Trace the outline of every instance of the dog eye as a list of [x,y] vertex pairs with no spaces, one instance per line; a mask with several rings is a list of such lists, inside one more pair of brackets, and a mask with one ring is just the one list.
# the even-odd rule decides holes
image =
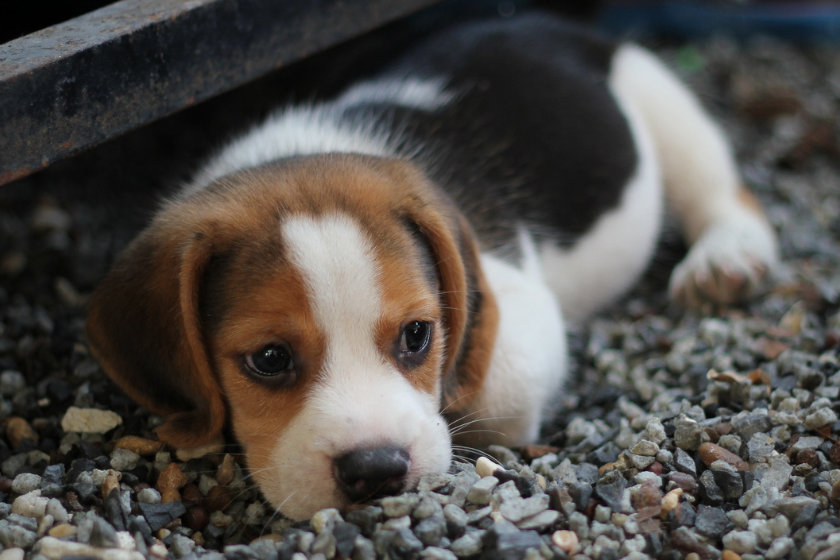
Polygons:
[[260,375],[269,377],[277,375],[292,369],[294,365],[292,357],[288,348],[282,345],[273,344],[266,346],[254,353],[246,356],[245,363],[250,370]]
[[428,345],[430,339],[431,329],[429,322],[414,321],[408,324],[404,329],[401,335],[400,342],[400,352],[404,354],[416,354],[423,351]]

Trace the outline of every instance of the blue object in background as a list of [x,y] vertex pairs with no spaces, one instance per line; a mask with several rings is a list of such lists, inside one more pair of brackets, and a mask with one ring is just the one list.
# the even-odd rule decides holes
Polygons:
[[697,39],[720,33],[738,37],[759,34],[770,35],[792,41],[807,42],[840,43],[840,4],[832,2],[772,2],[727,6],[691,1],[663,1],[659,2],[636,2],[606,3],[598,20],[601,27],[615,35],[655,35],[683,39]]

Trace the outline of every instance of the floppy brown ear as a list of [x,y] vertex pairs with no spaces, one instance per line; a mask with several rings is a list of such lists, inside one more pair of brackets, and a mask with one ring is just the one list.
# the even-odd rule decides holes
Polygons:
[[445,363],[443,369],[444,375],[442,385],[442,406],[448,413],[461,411],[475,399],[482,388],[489,368],[496,337],[499,317],[496,301],[484,276],[480,263],[478,242],[466,219],[450,204],[443,205],[449,216],[433,211],[431,207],[442,207],[438,204],[430,207],[425,205],[411,216],[428,242],[436,261],[447,336]]
[[139,404],[166,417],[166,422],[156,430],[162,440],[178,448],[195,448],[219,440],[225,423],[225,407],[218,383],[210,365],[199,316],[199,296],[201,279],[213,251],[211,228],[203,231],[159,218],[152,226],[140,235],[118,259],[111,271],[94,293],[88,307],[87,333],[93,352],[109,375]]

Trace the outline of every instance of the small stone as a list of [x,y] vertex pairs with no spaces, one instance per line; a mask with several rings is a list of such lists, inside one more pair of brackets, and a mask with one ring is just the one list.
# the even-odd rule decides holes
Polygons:
[[700,496],[704,503],[715,506],[720,505],[724,502],[724,496],[722,490],[720,489],[715,481],[712,471],[708,470],[703,472],[699,479],[699,484]]
[[383,498],[380,503],[383,510],[386,516],[391,518],[408,516],[417,504],[419,500],[417,494],[401,494],[403,495]]
[[683,473],[696,477],[696,464],[693,458],[687,453],[678,447],[674,455],[674,460],[677,470]]
[[747,553],[751,553],[757,548],[757,536],[748,531],[732,531],[724,536],[722,540],[725,548],[741,554]]
[[179,490],[187,484],[188,478],[183,472],[179,464],[177,463],[170,463],[163,469],[158,478],[156,485],[161,494],[168,490]]
[[17,450],[23,441],[28,440],[32,440],[37,442],[39,438],[37,433],[25,419],[17,416],[13,416],[5,419],[5,427],[6,437],[13,450]]
[[652,417],[647,423],[643,437],[647,440],[660,446],[667,438],[667,436],[663,425],[660,419],[656,417]]
[[577,551],[579,547],[579,540],[576,534],[572,531],[564,530],[554,532],[551,539],[553,544],[570,556],[574,555]]
[[89,544],[99,547],[110,547],[108,548],[118,547],[118,542],[117,533],[113,526],[101,518],[95,518],[93,521],[93,528],[89,540]]
[[447,534],[447,527],[446,520],[441,516],[435,516],[424,519],[414,527],[414,533],[421,542],[427,546],[434,546],[440,543],[441,539]]
[[662,507],[661,514],[663,519],[666,518],[668,513],[676,508],[683,493],[682,488],[675,488],[667,493],[662,499]]
[[48,532],[50,536],[61,539],[71,537],[76,535],[78,531],[77,527],[74,526],[68,523],[62,523],[51,528]]
[[172,539],[169,546],[170,552],[177,558],[182,558],[192,553],[196,543],[191,539],[185,536],[176,534]]
[[501,504],[499,511],[505,518],[514,523],[537,514],[549,508],[549,496],[546,494],[538,494],[529,498],[520,500],[511,500]]
[[461,537],[465,532],[468,521],[467,514],[460,508],[451,504],[444,506],[443,511],[447,526],[447,536],[453,540]]
[[186,508],[180,501],[161,504],[148,504],[138,503],[138,507],[141,513],[150,527],[152,531],[156,531],[175,519],[179,518],[186,513]]
[[787,458],[783,456],[773,457],[769,460],[769,468],[762,473],[761,480],[761,485],[765,487],[771,487],[779,490],[783,490],[788,486],[793,468],[787,461]]
[[325,531],[332,531],[336,524],[343,521],[343,519],[337,509],[333,508],[328,508],[317,511],[311,518],[310,523],[314,531],[319,534]]
[[595,486],[594,491],[595,495],[614,511],[622,511],[622,500],[626,484],[625,479],[618,477],[613,482],[607,483],[604,478]]
[[117,414],[111,411],[88,408],[81,408],[70,406],[66,412],[61,422],[62,429],[66,432],[92,433],[103,434],[122,424],[122,418]]
[[828,425],[834,424],[838,419],[837,415],[830,407],[824,407],[810,414],[805,417],[805,423],[812,428],[821,428]]
[[744,491],[744,484],[741,475],[738,473],[729,472],[725,470],[712,470],[715,482],[721,490],[726,500],[736,500],[741,497]]
[[51,499],[40,496],[40,490],[34,490],[26,494],[20,496],[15,499],[12,505],[12,513],[26,517],[30,517],[40,521],[46,514],[46,507]]
[[651,441],[646,440],[642,439],[630,450],[631,453],[642,456],[651,457],[655,457],[659,450],[659,445]]
[[[742,560],[741,555],[731,550],[724,550],[721,555],[721,560]],[[699,560],[699,555],[697,555],[698,560]]]
[[489,503],[493,490],[499,485],[499,480],[493,476],[486,476],[482,478],[471,487],[467,496],[467,500],[477,505],[485,505]]
[[767,432],[772,428],[773,424],[769,416],[765,414],[751,414],[738,419],[733,422],[733,428],[742,441],[748,442],[754,434],[758,433]]
[[733,466],[737,469],[743,471],[749,470],[749,465],[739,457],[733,453],[725,449],[718,445],[708,442],[699,446],[699,454],[704,463],[710,468],[712,463],[717,460],[721,460]]
[[681,414],[673,421],[676,428],[674,435],[674,441],[677,446],[684,450],[692,450],[697,449],[701,442],[701,436],[702,430],[698,423],[684,414]]
[[125,449],[144,457],[155,455],[163,449],[165,443],[158,441],[129,435],[121,438],[116,442],[116,448]]
[[468,533],[452,542],[450,549],[456,556],[460,558],[472,556],[479,553],[482,548],[482,541],[479,532],[471,532],[473,533]]
[[141,503],[152,504],[157,504],[161,502],[161,495],[156,489],[152,488],[146,488],[137,493],[137,501]]
[[790,445],[789,450],[791,455],[795,455],[804,450],[816,450],[822,445],[825,440],[823,438],[814,436],[802,436]]
[[40,488],[42,482],[42,478],[36,474],[28,473],[23,473],[16,476],[13,480],[11,490],[17,494],[25,494]]
[[338,558],[351,558],[357,538],[360,536],[360,529],[354,524],[341,521],[336,523],[333,529],[333,534],[335,538],[335,547]]
[[230,454],[225,454],[225,456],[217,471],[215,479],[219,485],[224,486],[230,485],[234,479],[236,471],[236,465],[234,457]]
[[755,433],[747,444],[750,461],[755,462],[765,461],[775,449],[775,442],[773,438],[764,433]]
[[705,536],[712,538],[716,538],[720,535],[724,534],[732,524],[732,523],[722,508],[703,505],[699,505],[695,522],[695,529]]
[[50,515],[58,523],[66,523],[69,519],[69,515],[64,507],[58,499],[53,498],[48,501],[45,511],[46,515]]
[[546,510],[531,517],[524,519],[516,524],[518,528],[524,531],[531,530],[542,530],[552,526],[560,519],[560,512],[553,510]]
[[668,482],[673,482],[676,486],[682,488],[687,494],[696,494],[698,487],[697,479],[692,475],[680,472],[672,472],[668,474]]
[[501,467],[486,457],[481,456],[476,462],[476,472],[481,478],[492,476],[495,471]]
[[794,549],[794,540],[788,537],[781,537],[774,540],[768,548],[765,557],[768,560],[778,560],[786,557]]
[[588,505],[593,493],[593,488],[590,484],[581,482],[576,482],[569,486],[568,491],[569,495],[572,499],[578,511],[583,511]]

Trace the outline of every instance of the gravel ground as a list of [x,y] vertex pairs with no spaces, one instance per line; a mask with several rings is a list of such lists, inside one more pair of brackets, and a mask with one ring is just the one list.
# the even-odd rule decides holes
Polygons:
[[85,298],[116,253],[145,221],[165,187],[174,183],[243,116],[253,119],[264,96],[264,84],[186,112],[0,190],[0,551],[0,559],[78,557],[112,559],[152,557],[293,559],[458,558],[695,559],[840,559],[840,421],[840,312],[840,174],[838,138],[840,58],[835,49],[795,47],[760,38],[742,46],[719,38],[701,45],[659,49],[700,93],[728,130],[738,150],[745,179],[758,192],[780,234],[785,265],[772,292],[748,306],[686,315],[666,302],[662,287],[681,247],[668,239],[640,289],[572,335],[574,377],[562,410],[546,429],[540,447],[488,450],[504,469],[458,462],[450,474],[422,482],[418,490],[348,512],[321,511],[311,521],[294,524],[270,512],[233,455],[180,462],[153,437],[160,419],[131,403],[105,376],[88,352],[83,333]]

